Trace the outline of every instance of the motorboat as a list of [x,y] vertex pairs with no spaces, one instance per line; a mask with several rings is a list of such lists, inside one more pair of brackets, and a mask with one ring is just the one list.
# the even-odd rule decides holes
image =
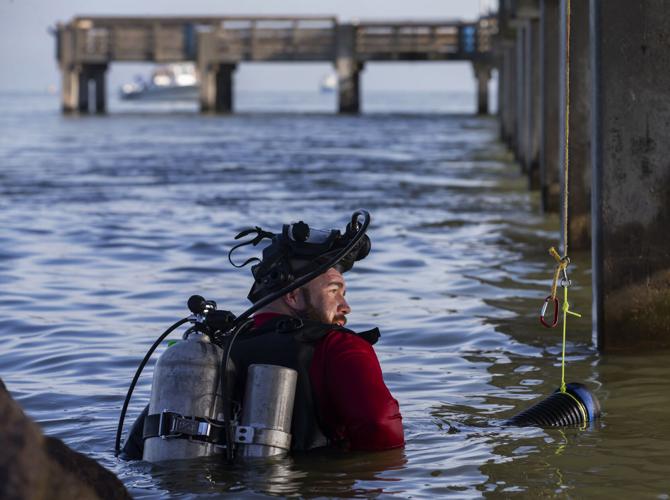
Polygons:
[[193,100],[197,98],[199,89],[198,80],[194,64],[188,63],[176,63],[156,67],[151,73],[149,79],[137,76],[134,81],[122,85],[120,89],[120,98],[126,100],[163,100],[168,101]]
[[337,89],[338,81],[336,73],[329,73],[322,78],[320,82],[320,91],[324,93],[328,93],[333,92]]

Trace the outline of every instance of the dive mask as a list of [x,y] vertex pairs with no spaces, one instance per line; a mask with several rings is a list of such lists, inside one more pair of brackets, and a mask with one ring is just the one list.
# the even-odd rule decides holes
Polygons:
[[[229,253],[229,260],[234,267],[242,267],[253,262],[258,262],[251,267],[254,282],[247,298],[254,303],[273,293],[289,288],[294,281],[312,272],[327,263],[342,273],[351,269],[355,261],[361,260],[367,256],[371,248],[371,241],[365,233],[355,241],[361,228],[356,219],[361,212],[355,212],[351,222],[347,226],[344,232],[335,229],[329,230],[316,229],[301,221],[283,226],[281,234],[276,234],[265,231],[258,227],[248,229],[238,234],[236,240],[255,233],[254,238],[233,247]],[[255,246],[265,239],[269,239],[271,243],[263,249],[262,259],[252,258],[239,265],[232,261],[232,253],[239,247],[250,244]],[[340,255],[348,246],[352,247],[342,255]]]

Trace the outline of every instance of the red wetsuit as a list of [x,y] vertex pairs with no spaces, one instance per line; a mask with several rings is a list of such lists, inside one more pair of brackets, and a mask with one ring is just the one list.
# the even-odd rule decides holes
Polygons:
[[[404,436],[398,402],[393,398],[384,382],[379,362],[371,345],[363,339],[349,333],[333,330],[317,343],[309,370],[311,384],[325,434],[337,445],[353,450],[362,450],[373,451],[400,447],[404,445]],[[276,315],[272,313],[263,313],[254,316],[257,328]]]

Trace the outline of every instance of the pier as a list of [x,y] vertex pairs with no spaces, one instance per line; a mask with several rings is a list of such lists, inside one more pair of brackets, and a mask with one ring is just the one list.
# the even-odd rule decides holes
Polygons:
[[65,113],[105,112],[105,73],[112,62],[145,62],[166,63],[190,61],[195,63],[200,79],[200,109],[204,112],[228,113],[233,111],[233,75],[237,65],[243,62],[331,62],[338,78],[338,108],[340,113],[358,113],[361,106],[360,77],[366,63],[381,61],[470,61],[477,81],[478,113],[488,113],[488,84],[493,66],[493,38],[497,30],[497,17],[486,17],[471,23],[454,21],[406,22],[386,22],[376,21],[342,24],[334,17],[275,17],[248,16],[240,17],[78,17],[56,28],[57,56],[62,75],[62,108]]

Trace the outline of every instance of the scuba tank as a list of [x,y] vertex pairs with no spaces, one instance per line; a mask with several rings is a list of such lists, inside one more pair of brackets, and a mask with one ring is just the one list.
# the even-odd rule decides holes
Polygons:
[[[223,393],[219,391],[223,349],[212,343],[205,334],[192,333],[167,349],[159,359],[154,370],[150,404],[143,428],[144,446],[142,459],[149,462],[186,459],[223,454],[226,450],[225,423],[223,419]],[[290,450],[291,440],[290,432],[297,379],[297,371],[282,366],[256,364],[249,366],[240,423],[232,425],[237,455],[246,458],[284,455]]]
[[224,350],[210,342],[208,335],[197,333],[192,333],[168,348],[160,357],[154,369],[149,411],[144,427],[144,444],[143,459],[150,462],[177,459],[186,459],[214,455],[223,451],[221,446],[209,441],[213,436],[214,422],[222,420],[222,398],[218,389],[220,381],[220,369]]
[[248,369],[242,412],[240,423],[235,432],[235,441],[239,446],[238,456],[247,458],[254,457],[265,457],[283,455],[290,451],[291,439],[290,433],[298,374],[296,370],[280,366],[265,364],[251,364]]
[[214,333],[235,319],[228,311],[217,311],[215,301],[205,301],[201,296],[193,296],[189,301],[189,308],[194,314],[194,325],[184,333],[183,339],[168,347],[158,360],[154,369],[150,402],[142,433],[144,444],[142,459],[149,462],[188,459],[225,453],[229,458],[233,458],[236,446],[241,448],[240,454],[245,457],[264,457],[284,454],[290,449],[291,439],[290,433],[297,377],[295,370],[279,366],[258,364],[249,366],[241,421],[239,425],[231,411],[229,398],[225,395],[222,373],[228,354],[226,350],[232,343],[221,342]]

